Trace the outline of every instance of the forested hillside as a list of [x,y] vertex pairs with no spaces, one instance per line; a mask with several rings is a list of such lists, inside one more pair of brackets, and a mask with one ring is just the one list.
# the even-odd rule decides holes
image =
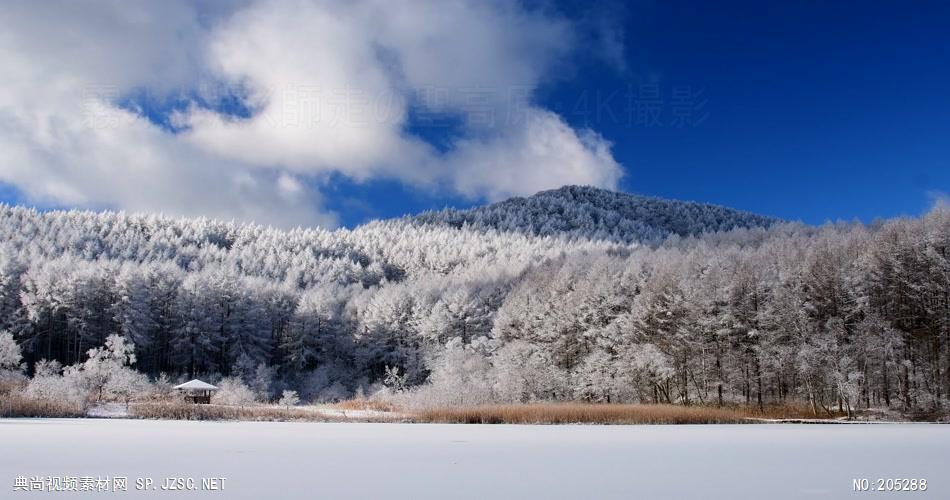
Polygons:
[[696,236],[706,232],[725,231],[738,228],[767,227],[778,222],[777,219],[714,205],[679,201],[617,192],[585,186],[566,186],[559,189],[542,192],[527,198],[515,198],[491,205],[466,210],[448,209],[407,218],[415,223],[456,227],[464,226],[515,232],[536,236],[564,236],[572,238],[605,239],[621,242],[653,242],[660,241],[671,235]]
[[[652,200],[643,219],[622,208],[613,216],[602,202],[592,211],[584,196],[611,196],[583,188],[570,188],[472,211],[423,215],[420,219],[375,222],[352,230],[275,230],[251,225],[110,213],[42,212],[16,207],[0,207],[0,328],[10,331],[22,348],[28,373],[40,359],[54,359],[65,365],[81,362],[112,333],[134,343],[137,369],[151,376],[239,377],[259,388],[263,398],[290,387],[307,399],[330,400],[378,390],[407,391],[421,401],[440,404],[549,400],[669,402],[687,404],[803,402],[816,408],[886,406],[910,410],[945,407],[950,393],[950,209],[939,206],[921,218],[895,220],[873,225],[839,224],[815,228],[719,209]],[[662,233],[686,234],[655,245],[636,245],[641,236],[656,237]],[[754,226],[699,236],[705,224],[709,230]],[[578,207],[563,203],[566,193],[578,197]],[[501,218],[506,205],[519,215]]]

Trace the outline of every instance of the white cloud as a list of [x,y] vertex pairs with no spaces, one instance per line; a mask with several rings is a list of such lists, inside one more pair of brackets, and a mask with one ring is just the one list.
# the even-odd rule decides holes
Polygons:
[[[6,75],[0,83],[0,178],[41,203],[114,208],[243,219],[280,225],[335,224],[335,216],[322,208],[314,180],[336,172],[358,180],[386,177],[427,190],[446,185],[467,196],[495,199],[573,183],[614,187],[622,171],[611,156],[608,143],[592,131],[575,131],[554,114],[529,104],[531,93],[573,46],[573,26],[562,18],[504,1],[261,1],[238,4],[175,2],[63,2],[58,5],[5,2],[0,9],[7,28],[0,35],[0,60]],[[202,94],[221,85],[239,88],[252,116],[240,119],[194,104],[175,113],[171,121],[183,130],[172,132],[117,104],[121,98],[143,92],[160,100],[167,96]],[[445,153],[407,132],[410,106],[463,117],[462,137]],[[507,119],[517,110],[523,119]]]
[[462,140],[449,157],[449,164],[454,167],[454,186],[459,192],[472,196],[483,195],[492,200],[499,200],[512,195],[529,195],[541,190],[566,184],[615,186],[623,171],[610,155],[610,144],[593,131],[585,130],[578,133],[565,124],[555,113],[533,109],[520,125],[488,140]]

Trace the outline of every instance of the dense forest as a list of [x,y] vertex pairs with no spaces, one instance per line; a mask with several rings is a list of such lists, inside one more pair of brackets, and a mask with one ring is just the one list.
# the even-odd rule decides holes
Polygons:
[[950,209],[939,205],[924,216],[870,224],[843,223],[812,227],[706,205],[662,201],[585,188],[568,188],[469,211],[443,211],[412,218],[375,222],[350,230],[299,229],[288,231],[208,220],[86,212],[44,212],[18,207],[0,207],[0,328],[14,334],[30,374],[44,358],[68,365],[82,362],[113,333],[134,345],[135,368],[152,377],[239,377],[251,384],[266,378],[265,394],[293,388],[308,400],[333,400],[381,390],[411,394],[419,401],[441,405],[556,400],[709,404],[797,402],[821,409],[887,407],[911,411],[947,407],[950,388]]
[[527,198],[513,198],[496,204],[464,210],[450,209],[425,213],[405,218],[412,223],[499,230],[538,236],[549,236],[587,239],[610,240],[625,243],[658,243],[672,235],[691,236],[740,228],[767,227],[778,222],[777,219],[710,204],[695,203],[609,191],[585,186],[566,186],[556,190],[544,191]]

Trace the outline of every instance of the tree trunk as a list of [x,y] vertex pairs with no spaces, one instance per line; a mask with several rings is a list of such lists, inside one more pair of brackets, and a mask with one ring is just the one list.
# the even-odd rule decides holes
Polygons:
[[756,373],[757,379],[757,400],[758,406],[760,410],[764,410],[763,396],[762,392],[763,392],[762,376],[761,369],[758,359],[756,359],[755,364]]
[[882,394],[885,404],[889,408],[890,406],[890,398],[889,383],[887,362],[886,357],[882,364]]

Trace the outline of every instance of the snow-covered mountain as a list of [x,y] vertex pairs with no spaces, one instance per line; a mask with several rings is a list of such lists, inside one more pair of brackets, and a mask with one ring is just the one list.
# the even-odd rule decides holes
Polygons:
[[[663,200],[576,186],[469,210],[449,210],[369,223],[350,230],[297,229],[285,231],[249,224],[108,212],[46,211],[0,205],[0,337],[17,342],[31,371],[44,359],[75,366],[116,332],[135,345],[136,369],[151,376],[201,377],[213,382],[230,375],[256,387],[264,400],[290,388],[309,400],[333,400],[386,386],[397,392],[411,386],[423,403],[454,405],[541,400],[676,403],[801,402],[818,407],[898,404],[909,409],[943,405],[950,386],[950,363],[942,348],[948,318],[945,304],[949,286],[950,210],[941,206],[918,218],[893,220],[868,227],[858,223],[809,227],[710,205]],[[739,227],[755,228],[640,244],[670,234],[692,235]]]
[[681,201],[616,192],[587,186],[566,186],[559,189],[546,191],[526,198],[514,198],[490,205],[464,210],[448,208],[440,211],[428,212],[409,218],[416,223],[459,227],[466,225],[475,228],[517,232],[535,236],[548,236],[565,235],[571,238],[604,239],[622,242],[658,241],[671,235],[690,236],[739,228],[768,227],[776,223],[778,219],[711,204]]

